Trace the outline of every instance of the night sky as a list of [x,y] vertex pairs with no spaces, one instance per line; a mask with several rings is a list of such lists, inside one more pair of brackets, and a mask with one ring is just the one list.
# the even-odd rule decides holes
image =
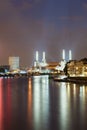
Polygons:
[[36,49],[37,50],[38,50],[40,54],[40,58],[41,60],[42,52],[45,51],[46,53],[46,57],[48,62],[51,61],[60,61],[62,57],[62,50],[65,49],[66,51],[66,58],[68,58],[68,50],[71,49],[72,51],[72,55],[73,59],[79,59],[87,57],[87,0],[0,0],[0,64],[8,64],[8,57],[11,56],[19,56],[20,58],[20,65],[23,66],[31,66],[33,63]]

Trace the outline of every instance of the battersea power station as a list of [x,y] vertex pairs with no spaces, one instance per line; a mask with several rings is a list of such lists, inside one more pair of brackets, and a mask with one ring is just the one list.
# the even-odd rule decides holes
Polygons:
[[[39,57],[39,53],[37,50],[35,54],[35,59],[32,69],[31,67],[31,72],[34,73],[59,73],[61,70],[61,73],[64,69],[66,64],[66,59],[65,50],[63,50],[62,53],[62,57],[60,62],[50,62],[48,63],[46,59],[46,55],[44,51],[42,54],[42,59],[40,62]],[[69,57],[68,61],[71,61],[72,59],[72,53],[70,49],[69,52]]]

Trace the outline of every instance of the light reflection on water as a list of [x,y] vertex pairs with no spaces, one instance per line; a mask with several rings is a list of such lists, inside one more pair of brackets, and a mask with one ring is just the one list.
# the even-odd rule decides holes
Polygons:
[[34,129],[37,130],[41,129],[42,125],[44,128],[45,129],[47,129],[48,124],[47,126],[47,124],[49,116],[49,87],[48,89],[49,85],[48,87],[49,83],[48,76],[36,76],[34,77],[33,78],[33,107],[34,121]]
[[74,84],[69,83],[55,82],[52,80],[47,76],[36,76],[32,78],[9,78],[3,79],[5,78],[0,78],[0,130],[20,130],[18,129],[25,130],[75,130],[86,130],[87,128],[87,122],[86,124],[87,118],[87,87],[86,85],[82,85]]
[[2,101],[3,97],[3,92],[2,88],[3,90],[2,85],[2,78],[0,78],[0,130],[3,130],[3,99]]

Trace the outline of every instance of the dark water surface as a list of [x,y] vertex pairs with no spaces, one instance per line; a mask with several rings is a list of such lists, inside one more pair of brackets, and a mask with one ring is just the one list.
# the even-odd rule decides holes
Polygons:
[[47,76],[37,76],[32,79],[30,78],[0,78],[0,130],[87,130],[87,86],[67,83],[59,83],[49,79]]

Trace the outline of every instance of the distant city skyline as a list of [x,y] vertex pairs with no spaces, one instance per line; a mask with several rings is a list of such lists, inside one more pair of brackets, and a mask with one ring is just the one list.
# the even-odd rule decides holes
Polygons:
[[36,0],[0,0],[0,64],[8,64],[8,57],[11,56],[19,56],[20,58],[20,65],[23,66],[30,66],[32,65],[34,61],[34,56],[37,49],[40,53],[41,55],[44,50],[46,53],[46,57],[47,61],[60,61],[62,56],[62,50],[65,49],[66,51],[66,57],[68,57],[68,50],[72,50],[73,59],[81,59],[87,57],[87,5],[87,0]]

